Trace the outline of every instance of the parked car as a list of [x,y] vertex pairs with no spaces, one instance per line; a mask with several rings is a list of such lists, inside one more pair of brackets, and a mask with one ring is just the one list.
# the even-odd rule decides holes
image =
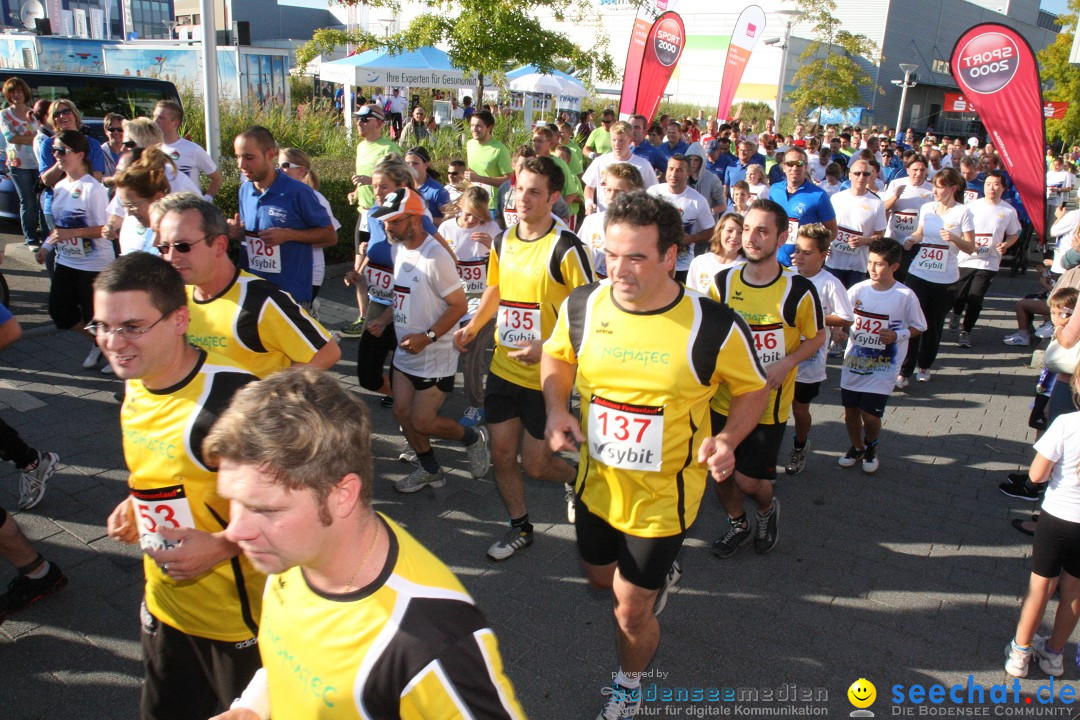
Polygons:
[[[35,100],[42,98],[50,100],[66,98],[72,101],[79,110],[91,137],[102,143],[105,139],[103,120],[106,113],[115,112],[127,118],[151,116],[157,101],[170,99],[180,102],[179,94],[173,82],[151,78],[116,75],[65,73],[35,70],[9,69],[0,71],[0,84],[10,77],[20,77],[30,86]],[[6,164],[0,163],[0,217],[19,221],[19,205],[14,186],[7,174]],[[4,144],[0,136],[0,147]]]

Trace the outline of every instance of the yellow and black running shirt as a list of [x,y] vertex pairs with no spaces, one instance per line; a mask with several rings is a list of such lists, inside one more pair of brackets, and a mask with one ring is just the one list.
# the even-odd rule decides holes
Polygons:
[[[229,502],[217,495],[217,474],[202,458],[201,444],[238,389],[258,379],[223,358],[201,353],[197,365],[185,379],[173,387],[151,391],[138,380],[128,380],[121,415],[124,454],[129,471],[130,493],[143,547],[166,547],[158,528],[191,527],[211,533],[225,530],[229,517]],[[232,642],[250,639],[257,634],[260,599],[265,580],[242,555],[221,563],[195,580],[178,582],[164,574],[150,556],[144,556],[145,598],[148,609],[155,618],[185,633],[214,640]]]
[[382,572],[370,585],[348,594],[326,594],[311,588],[299,566],[269,577],[265,588],[259,643],[273,717],[294,720],[353,720],[363,718],[400,718],[408,720],[467,718],[525,718],[504,670],[495,635],[463,586],[443,563],[395,523],[379,516],[390,539],[389,554]]
[[[775,280],[764,286],[754,286],[743,279],[744,266],[726,268],[716,275],[709,294],[734,310],[749,324],[758,358],[765,368],[795,351],[803,340],[815,337],[824,326],[823,313],[816,289],[809,279],[783,269],[777,264],[781,271]],[[796,365],[786,377],[780,389],[772,391],[760,424],[782,424],[787,422],[792,402],[797,371]],[[730,410],[731,393],[725,386],[721,386],[711,404],[713,409],[726,416]]]
[[736,313],[696,292],[684,289],[669,307],[646,313],[634,313],[620,308],[612,296],[610,283],[606,281],[576,289],[564,304],[551,338],[545,343],[544,353],[577,366],[576,385],[581,397],[581,429],[588,442],[582,444],[576,489],[589,510],[622,532],[639,537],[667,537],[686,530],[695,520],[705,487],[707,470],[696,461],[701,442],[710,434],[709,403],[719,384],[739,395],[763,388],[766,375],[755,357],[750,330]]
[[232,283],[216,297],[201,301],[194,299],[194,286],[187,286],[188,304],[191,318],[187,334],[189,342],[212,353],[225,356],[261,379],[297,363],[307,363],[331,339],[328,331],[289,296],[272,283],[245,271],[238,270]]
[[488,285],[499,287],[500,299],[496,321],[495,348],[490,370],[499,377],[523,387],[540,390],[539,364],[528,366],[509,358],[508,353],[531,340],[544,341],[550,336],[560,306],[573,289],[593,281],[593,273],[589,252],[577,236],[554,222],[547,235],[534,240],[521,240],[517,234],[519,225],[513,225],[493,241],[488,268]]

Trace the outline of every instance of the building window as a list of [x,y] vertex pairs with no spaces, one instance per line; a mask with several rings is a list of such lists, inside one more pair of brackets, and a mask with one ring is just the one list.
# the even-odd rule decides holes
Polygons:
[[932,72],[947,75],[951,75],[951,70],[949,62],[936,58],[932,60],[931,68]]

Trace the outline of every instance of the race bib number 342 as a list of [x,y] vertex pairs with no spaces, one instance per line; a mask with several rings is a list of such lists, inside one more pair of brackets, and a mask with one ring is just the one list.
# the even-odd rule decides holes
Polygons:
[[643,406],[611,401],[594,394],[589,405],[588,434],[590,455],[596,460],[614,468],[644,471],[659,471],[661,467],[664,420],[663,407]]

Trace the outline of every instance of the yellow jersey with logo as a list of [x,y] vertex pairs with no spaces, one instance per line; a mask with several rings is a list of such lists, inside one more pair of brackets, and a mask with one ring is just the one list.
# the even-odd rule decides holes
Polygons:
[[[745,320],[752,333],[755,350],[762,365],[766,368],[795,351],[803,340],[815,337],[824,326],[824,317],[816,289],[810,280],[786,270],[777,263],[778,276],[765,286],[752,285],[744,280],[743,273],[745,266],[726,268],[717,274],[710,289],[710,296],[733,309]],[[794,366],[785,378],[780,389],[771,391],[768,404],[759,424],[784,424],[789,418],[798,366]],[[720,386],[711,404],[712,409],[726,416],[730,410],[731,394],[726,387]]]
[[496,318],[495,348],[490,371],[504,379],[526,388],[540,390],[539,364],[525,365],[510,358],[508,354],[530,341],[545,341],[554,327],[560,306],[574,288],[593,282],[593,272],[588,251],[578,237],[564,227],[553,222],[550,230],[540,238],[525,241],[518,236],[519,225],[513,225],[493,241],[488,267],[488,285],[499,288],[500,300]]
[[633,313],[618,306],[607,281],[576,289],[563,306],[551,338],[545,343],[544,352],[577,367],[576,384],[581,397],[581,429],[587,441],[582,444],[576,489],[588,509],[622,532],[639,537],[666,537],[685,531],[695,520],[706,483],[707,469],[696,461],[699,446],[711,432],[709,404],[719,385],[738,395],[763,388],[766,376],[754,353],[750,330],[736,313],[694,291],[681,288],[677,299],[666,308],[646,313]]
[[369,585],[347,594],[330,594],[311,588],[299,566],[270,577],[265,586],[259,644],[273,717],[294,720],[358,720],[362,718],[442,719],[461,718],[525,718],[504,670],[495,635],[463,586],[444,564],[397,524],[378,516],[390,538],[389,554],[381,574]]
[[307,363],[331,339],[328,331],[289,296],[272,283],[240,269],[227,288],[215,297],[200,301],[194,297],[194,286],[187,286],[188,304],[191,318],[187,332],[188,342],[212,353],[227,357],[246,370],[261,379],[297,363]]
[[[143,548],[169,548],[159,529],[195,528],[212,534],[225,530],[229,519],[229,502],[218,495],[216,470],[208,466],[200,450],[203,441],[238,389],[258,379],[223,358],[200,352],[200,359],[190,374],[175,386],[160,390],[150,390],[139,380],[128,380],[121,412],[121,427],[125,460],[129,470],[130,495]],[[185,633],[214,640],[235,642],[252,638],[257,634],[260,601],[265,579],[242,554],[219,564],[194,580],[178,582],[167,576],[148,555],[144,555],[146,607],[155,618]]]

